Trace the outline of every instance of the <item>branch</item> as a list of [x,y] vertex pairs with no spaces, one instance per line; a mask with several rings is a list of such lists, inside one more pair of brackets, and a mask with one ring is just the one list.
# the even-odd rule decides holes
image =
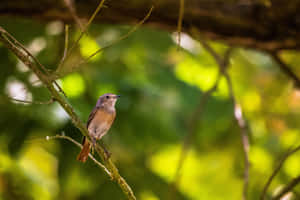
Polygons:
[[300,88],[300,80],[295,73],[291,70],[287,64],[285,64],[279,56],[277,52],[273,52],[270,54],[271,56],[275,61],[278,65],[282,71],[284,73],[293,80],[294,83],[297,88]]
[[[71,54],[74,49],[79,43],[79,42],[84,35],[87,31],[90,25],[94,19],[95,17],[103,6],[103,5],[105,1],[106,0],[101,0],[98,5],[96,9],[93,13],[91,17],[90,17],[88,22],[86,26],[83,28],[82,29],[78,38],[77,39],[70,48],[70,49],[66,56],[64,60],[62,60],[62,63],[61,61],[58,67],[59,68],[60,68],[62,64],[63,65],[65,59],[67,59]],[[67,1],[71,1],[69,0],[64,0]]]
[[244,178],[243,195],[243,199],[246,200],[248,195],[249,175],[250,162],[249,161],[249,148],[250,150],[249,137],[247,131],[247,127],[244,119],[243,116],[242,108],[241,107],[236,101],[233,90],[232,82],[229,75],[228,74],[226,70],[224,73],[225,78],[226,78],[229,89],[230,95],[232,100],[234,104],[234,115],[235,119],[237,122],[241,132],[241,136],[243,148],[244,158]]
[[59,73],[60,72],[62,67],[62,63],[63,63],[67,56],[68,51],[69,35],[69,26],[67,25],[65,25],[65,37],[64,41],[65,39],[64,48],[63,57],[61,59],[56,70],[56,73]]
[[229,90],[230,96],[233,102],[234,106],[234,116],[240,129],[244,156],[244,175],[243,180],[244,178],[243,195],[243,200],[247,200],[248,193],[249,177],[249,170],[250,166],[249,157],[249,147],[250,149],[249,141],[249,137],[247,133],[247,127],[245,121],[243,117],[242,110],[241,106],[237,103],[234,93],[231,79],[227,71],[227,69],[229,65],[229,59],[233,49],[232,48],[228,48],[224,55],[223,59],[206,41],[202,40],[201,39],[201,43],[204,48],[208,51],[215,60],[219,67],[221,72],[225,78],[226,79]]
[[187,124],[188,124],[187,130],[188,130],[187,134],[185,135],[184,140],[182,144],[181,150],[178,163],[176,169],[173,181],[170,185],[169,188],[169,194],[168,199],[173,199],[173,192],[176,186],[177,187],[178,187],[181,177],[181,171],[182,169],[187,156],[187,154],[190,148],[190,145],[196,133],[197,123],[199,121],[201,121],[203,110],[208,100],[212,93],[216,90],[221,78],[220,73],[217,78],[217,79],[212,87],[205,92],[202,95],[198,105],[194,112],[191,116],[190,119]]
[[299,146],[291,150],[290,150],[287,152],[285,154],[280,160],[277,167],[275,169],[267,181],[267,182],[264,187],[263,191],[260,197],[260,200],[264,200],[266,196],[267,191],[273,180],[278,173],[282,167],[284,163],[289,157],[290,156],[300,150],[300,144]]
[[78,17],[76,13],[76,9],[74,4],[74,0],[63,0],[64,3],[68,9],[70,13],[76,24],[77,24],[81,31],[84,29],[79,17]]
[[[73,67],[75,69],[80,68],[78,67],[86,63],[95,56],[104,50],[109,48],[116,44],[117,43],[127,38],[137,30],[141,25],[145,23],[146,20],[150,17],[152,12],[154,8],[152,5],[150,9],[144,18],[137,24],[124,35],[120,37],[114,41],[113,41],[109,44],[97,50],[82,61],[78,63],[78,64]],[[76,43],[78,43],[82,36],[79,36],[79,37],[75,43],[70,49],[65,59],[64,60],[69,56],[72,50],[76,45]],[[60,62],[60,63],[58,68],[62,68],[60,67],[62,66],[64,61]],[[58,78],[59,75],[57,74],[56,78]],[[99,3],[98,8],[100,5]]]
[[93,57],[104,50],[105,49],[106,49],[123,40],[127,38],[138,29],[141,25],[145,23],[146,20],[150,17],[152,12],[154,8],[154,6],[151,6],[150,10],[148,12],[144,18],[137,24],[127,33],[116,40],[114,41],[110,44],[99,49],[93,53],[82,62],[79,65],[83,64],[87,62]]
[[[72,138],[68,136],[62,135],[57,135],[55,136],[46,136],[46,140],[59,139],[65,139],[73,143],[77,146],[82,149],[83,147],[83,146]],[[105,174],[106,172],[108,176],[112,179],[113,179],[113,177],[111,173],[109,171],[105,166],[95,159],[91,153],[89,153],[89,157],[94,161],[97,166],[104,170]]]
[[[48,89],[51,94],[66,112],[70,117],[73,123],[88,140],[91,141],[88,131],[69,103],[65,100],[55,88],[50,80],[40,71],[35,62],[31,61],[30,56],[22,49],[18,45],[14,45],[19,42],[14,38],[5,30],[0,26],[0,39],[6,48],[7,48],[13,53],[28,67],[32,70]],[[99,146],[97,144],[97,152],[103,161],[106,167],[110,172],[112,174],[113,180],[117,182],[125,195],[126,195],[128,199],[132,200],[136,200],[136,198],[130,187],[124,179],[120,175],[117,168],[111,160],[112,159],[106,159],[104,150]]]
[[52,98],[49,100],[44,102],[40,101],[30,101],[18,99],[10,97],[6,97],[6,98],[16,102],[18,102],[26,104],[32,104],[47,105],[52,104],[55,100],[56,99]]
[[276,196],[271,199],[273,200],[279,200],[286,194],[291,191],[294,187],[300,183],[300,175],[295,178],[282,189]]
[[[39,75],[44,77],[45,81],[47,78],[47,82],[49,82],[48,77],[46,77],[51,75],[49,73],[49,72],[34,56],[26,49],[24,45],[23,45],[19,42],[11,35],[7,32],[0,26],[0,32],[5,33],[5,34],[1,36],[6,39],[7,43],[9,40],[10,45],[12,45],[14,49],[18,49],[20,52],[20,56],[22,56],[26,57],[26,62],[32,62],[32,59],[35,64],[36,68],[37,71],[34,73],[39,73]],[[52,81],[54,84],[62,94],[66,97],[66,95],[59,85],[55,80]],[[44,72],[45,73],[41,72],[37,67],[38,65]],[[46,74],[47,76],[45,76],[44,73]],[[25,52],[22,52],[23,51]],[[25,64],[26,66],[26,63]],[[36,65],[37,63],[37,66]]]
[[182,24],[184,12],[184,0],[179,0],[180,2],[179,15],[177,25],[178,41],[178,47],[180,47],[181,39]]

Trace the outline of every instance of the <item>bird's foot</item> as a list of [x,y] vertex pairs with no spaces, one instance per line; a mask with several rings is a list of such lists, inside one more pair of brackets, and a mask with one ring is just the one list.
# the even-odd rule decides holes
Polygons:
[[103,147],[105,155],[105,159],[107,160],[111,157],[111,153],[104,147]]
[[92,138],[92,151],[91,151],[94,156],[94,152],[96,147],[96,139],[94,138]]

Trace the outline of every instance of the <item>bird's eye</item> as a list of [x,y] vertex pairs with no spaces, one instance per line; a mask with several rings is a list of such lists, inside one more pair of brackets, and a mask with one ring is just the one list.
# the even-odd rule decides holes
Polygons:
[[106,96],[106,99],[109,99],[109,96]]

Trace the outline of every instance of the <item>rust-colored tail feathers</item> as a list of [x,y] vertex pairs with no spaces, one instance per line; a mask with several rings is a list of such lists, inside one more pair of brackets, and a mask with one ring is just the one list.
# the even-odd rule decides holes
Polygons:
[[82,162],[86,162],[86,161],[88,158],[90,150],[90,146],[91,146],[87,139],[84,136],[83,143],[83,147],[80,153],[78,154],[77,159],[78,161]]

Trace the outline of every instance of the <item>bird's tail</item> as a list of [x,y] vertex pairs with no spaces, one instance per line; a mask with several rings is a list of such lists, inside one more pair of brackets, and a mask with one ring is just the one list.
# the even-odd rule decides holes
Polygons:
[[82,162],[86,162],[86,161],[88,158],[90,150],[90,146],[91,146],[87,139],[84,136],[83,143],[83,147],[80,153],[78,154],[77,159],[78,161]]

